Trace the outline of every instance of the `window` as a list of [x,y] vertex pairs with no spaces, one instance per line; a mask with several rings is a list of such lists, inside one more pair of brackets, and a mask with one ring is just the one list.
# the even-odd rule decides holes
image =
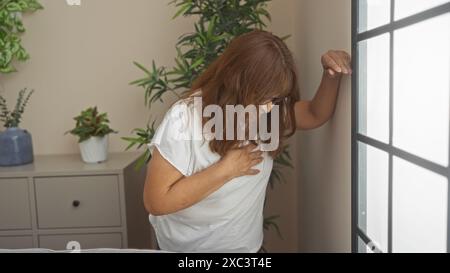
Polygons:
[[450,0],[353,0],[352,44],[355,74],[353,78],[352,157],[352,251],[357,252],[450,252],[450,200],[449,196],[450,156]]

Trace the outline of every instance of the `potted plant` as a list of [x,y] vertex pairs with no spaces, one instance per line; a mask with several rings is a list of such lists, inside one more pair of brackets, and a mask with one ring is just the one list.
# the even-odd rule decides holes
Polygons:
[[21,129],[19,127],[24,110],[34,90],[33,90],[26,95],[28,89],[22,89],[19,93],[15,107],[12,111],[8,110],[6,99],[0,95],[0,121],[4,122],[5,131],[0,132],[0,166],[12,166],[28,164],[34,161],[32,138],[31,134],[26,130]]
[[65,133],[66,134],[70,133],[71,134],[79,137],[79,145],[83,161],[87,163],[100,163],[107,160],[108,153],[109,133],[119,133],[108,126],[109,120],[106,113],[99,114],[97,107],[90,107],[74,118],[76,122],[75,128]]

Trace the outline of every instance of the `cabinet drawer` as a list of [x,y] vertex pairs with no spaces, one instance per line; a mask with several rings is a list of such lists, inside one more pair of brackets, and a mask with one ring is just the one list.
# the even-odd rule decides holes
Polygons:
[[27,179],[26,178],[2,179],[0,181],[0,230],[31,229],[30,202],[29,199],[29,191]]
[[81,247],[81,250],[86,249],[111,248],[118,249],[122,249],[122,237],[120,233],[110,233],[108,234],[79,234],[57,235],[43,235],[39,236],[39,247],[42,248],[54,250],[67,250],[67,244],[72,241],[75,241],[79,243]]
[[112,227],[121,225],[121,221],[119,189],[118,177],[113,175],[111,176],[99,176],[57,177],[35,178],[35,188],[38,216],[38,224],[39,228],[70,228],[93,227]]
[[29,249],[33,248],[33,240],[32,236],[7,236],[9,237],[4,236],[0,236],[0,249]]

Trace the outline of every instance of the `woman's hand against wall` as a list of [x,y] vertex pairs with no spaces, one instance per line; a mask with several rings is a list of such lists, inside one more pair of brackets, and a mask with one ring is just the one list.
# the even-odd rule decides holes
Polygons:
[[233,149],[228,152],[218,163],[220,165],[221,169],[227,176],[229,180],[239,177],[249,175],[256,175],[260,173],[260,170],[254,169],[252,168],[259,164],[263,161],[263,152],[259,150],[255,150],[257,146],[253,144],[251,144],[238,149]]
[[351,64],[351,56],[347,52],[338,50],[331,50],[322,55],[321,59],[322,65],[327,75],[333,78],[342,76],[343,74],[348,75],[352,73]]
[[338,92],[340,86],[342,75],[348,75],[352,74],[351,63],[351,57],[348,53],[344,51],[331,50],[322,55],[321,61],[324,69],[322,80],[318,89],[314,97],[311,101],[300,101],[295,104],[295,113],[297,129],[304,130],[308,130],[318,128],[327,122],[332,116],[335,110]]

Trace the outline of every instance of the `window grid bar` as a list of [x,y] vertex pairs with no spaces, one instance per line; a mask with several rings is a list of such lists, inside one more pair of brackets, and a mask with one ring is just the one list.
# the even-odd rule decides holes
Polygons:
[[[358,100],[358,83],[359,85],[358,77],[354,76],[351,78],[352,84],[352,92],[351,101],[352,113],[351,120],[352,126],[351,139],[352,159],[351,170],[352,174],[351,179],[351,193],[352,197],[351,204],[352,215],[351,222],[351,242],[352,252],[355,253],[359,252],[358,245],[358,179],[358,172],[359,164],[357,140],[358,124],[357,104]],[[359,24],[359,0],[352,0],[352,66],[354,71],[359,71],[359,59],[357,35]]]
[[[448,188],[447,199],[448,204],[447,211],[447,253],[450,253],[450,136],[449,139],[449,155],[448,153],[449,159],[449,165],[447,169]],[[450,110],[449,113],[449,118],[448,116],[449,124],[449,131],[450,129]],[[449,101],[449,106],[450,104],[450,99]],[[450,64],[450,60],[449,58],[449,62]],[[449,81],[450,83],[450,78]]]
[[[374,29],[357,34],[356,40],[358,42],[372,38],[390,32],[424,21],[444,14],[450,12],[450,2],[442,5],[429,9],[408,17],[395,21],[395,16],[390,23]],[[395,5],[391,5],[391,16],[395,11]]]
[[369,245],[372,241],[366,233],[365,235],[365,233],[362,229],[358,228],[357,230],[357,234],[363,241],[366,245]]
[[[393,148],[393,133],[394,127],[393,123],[394,103],[394,31],[392,28],[390,31],[390,39],[389,66],[389,126],[389,145]],[[389,151],[388,172],[388,253],[392,253],[393,237],[393,154]],[[390,23],[392,24],[395,20],[395,0],[391,0],[391,6]]]
[[[373,245],[373,241],[370,238],[362,229],[358,228],[357,229],[357,238],[359,237],[369,248],[372,243]],[[382,249],[376,249],[382,253],[384,253],[380,250]],[[377,248],[380,246],[376,246]],[[374,251],[374,249],[371,250]]]
[[394,156],[398,157],[411,163],[419,166],[423,168],[448,178],[449,172],[448,167],[444,167],[431,161],[422,158],[395,147],[392,146],[371,138],[357,133],[357,139],[358,141],[386,152],[390,153]]

